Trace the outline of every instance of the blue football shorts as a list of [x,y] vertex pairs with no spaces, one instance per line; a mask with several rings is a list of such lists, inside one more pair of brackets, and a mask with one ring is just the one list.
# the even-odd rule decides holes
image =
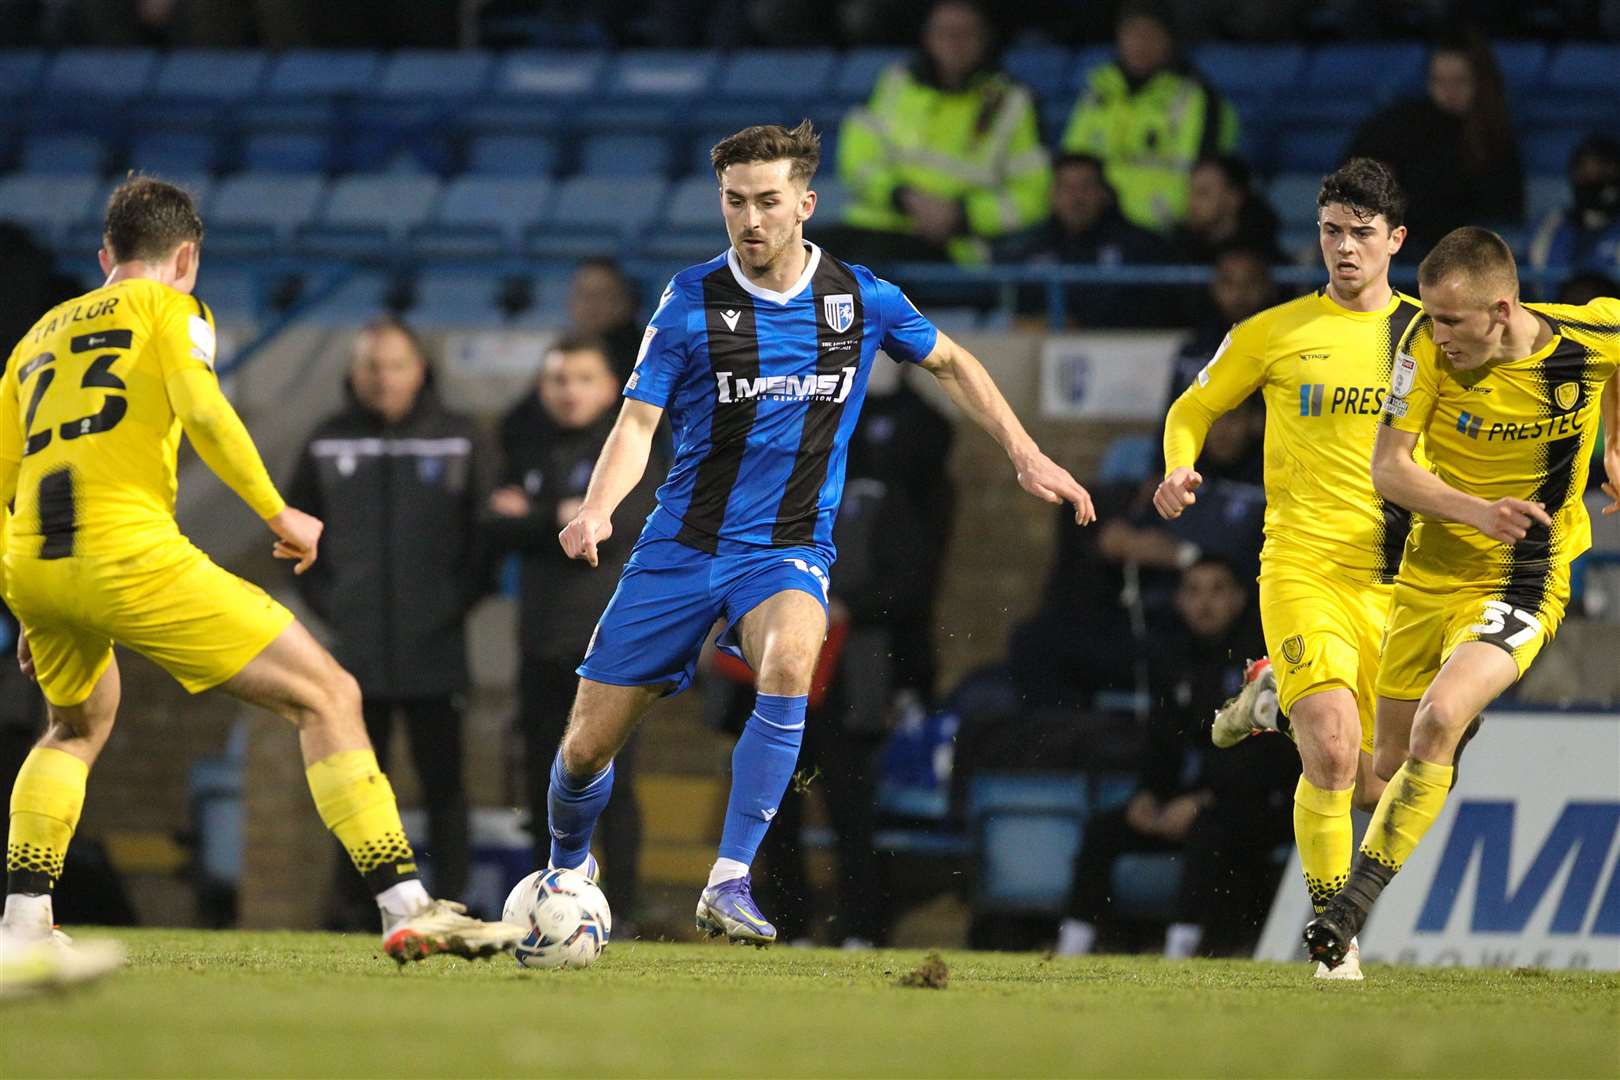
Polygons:
[[668,685],[667,695],[678,693],[690,686],[703,643],[717,618],[725,621],[716,646],[744,660],[736,634],[737,623],[751,610],[780,591],[797,590],[810,594],[827,608],[830,565],[825,554],[814,547],[763,548],[741,554],[710,555],[669,538],[644,534],[632,552],[615,592],[598,623],[578,675],[597,682],[616,685]]

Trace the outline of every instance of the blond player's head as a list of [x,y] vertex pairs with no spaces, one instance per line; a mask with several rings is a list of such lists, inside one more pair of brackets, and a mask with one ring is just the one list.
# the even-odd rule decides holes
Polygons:
[[1353,158],[1323,180],[1318,196],[1319,245],[1333,291],[1342,298],[1355,298],[1368,289],[1386,289],[1390,261],[1402,246],[1407,232],[1404,223],[1407,199],[1392,172],[1382,163],[1368,157]]
[[1456,369],[1465,370],[1483,365],[1500,351],[1503,335],[1519,303],[1519,285],[1516,263],[1510,247],[1499,235],[1487,229],[1472,226],[1459,228],[1443,236],[1419,265],[1419,289],[1424,311],[1431,321],[1433,339]]
[[755,276],[766,272],[803,240],[803,225],[814,211],[816,196],[809,186],[820,161],[820,137],[807,119],[791,130],[777,125],[752,126],[722,140],[711,150],[711,160],[720,186],[722,211],[731,242],[745,268]]
[[103,271],[110,274],[118,266],[131,275],[152,278],[188,294],[195,288],[204,226],[189,193],[182,188],[153,177],[132,175],[112,192],[108,203],[99,258]]

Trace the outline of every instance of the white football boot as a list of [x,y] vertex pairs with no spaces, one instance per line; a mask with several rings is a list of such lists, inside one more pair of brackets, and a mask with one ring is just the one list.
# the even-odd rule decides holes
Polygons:
[[1243,688],[1216,712],[1211,729],[1211,741],[1218,748],[1228,748],[1261,731],[1278,730],[1278,707],[1276,678],[1268,658],[1262,657],[1246,665]]
[[394,923],[384,931],[384,951],[400,965],[436,954],[453,954],[469,959],[484,958],[513,949],[528,933],[528,928],[501,922],[487,922],[469,917],[464,904],[437,898],[418,913]]
[[1349,947],[1342,960],[1337,966],[1330,969],[1323,963],[1319,962],[1314,977],[1321,980],[1360,981],[1364,980],[1359,957],[1359,945],[1357,939],[1352,938]]
[[28,938],[0,930],[0,1000],[17,998],[92,982],[121,969],[127,956],[122,945],[111,940],[93,940],[75,945],[67,935],[56,930],[50,937]]

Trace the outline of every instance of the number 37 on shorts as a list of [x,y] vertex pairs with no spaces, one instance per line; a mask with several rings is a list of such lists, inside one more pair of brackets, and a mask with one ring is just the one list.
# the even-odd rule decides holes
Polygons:
[[1462,588],[1452,592],[1414,588],[1397,583],[1386,628],[1377,689],[1381,696],[1410,700],[1420,698],[1445,661],[1460,644],[1477,640],[1497,646],[1512,656],[1521,677],[1561,624],[1569,593],[1567,572],[1548,574],[1540,589]]

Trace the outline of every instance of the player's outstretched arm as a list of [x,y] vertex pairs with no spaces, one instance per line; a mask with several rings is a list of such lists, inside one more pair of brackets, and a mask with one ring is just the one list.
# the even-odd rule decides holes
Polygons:
[[1600,487],[1612,499],[1610,504],[1602,508],[1601,513],[1607,515],[1620,512],[1620,371],[1616,371],[1603,389],[1600,400],[1600,409],[1605,440],[1603,459],[1606,479]]
[[614,511],[640,480],[646,468],[653,439],[663,413],[663,408],[628,397],[595,465],[581,509],[559,534],[559,542],[569,558],[586,560],[593,568],[598,565],[597,545],[612,535],[611,517]]
[[1032,495],[1054,504],[1067,502],[1075,506],[1075,521],[1082,526],[1091,523],[1096,516],[1090,495],[1069,473],[1042,453],[1022,425],[982,364],[966,350],[943,333],[939,333],[934,349],[922,362],[922,366],[934,375],[952,401],[998,441],[1014,464],[1019,484]]
[[1551,521],[1542,504],[1514,498],[1504,498],[1491,502],[1453,488],[1421,466],[1412,458],[1418,434],[1383,425],[1378,430],[1372,464],[1372,475],[1375,488],[1382,497],[1413,512],[1472,526],[1491,539],[1506,543],[1514,543],[1525,538],[1532,523],[1550,526]]

